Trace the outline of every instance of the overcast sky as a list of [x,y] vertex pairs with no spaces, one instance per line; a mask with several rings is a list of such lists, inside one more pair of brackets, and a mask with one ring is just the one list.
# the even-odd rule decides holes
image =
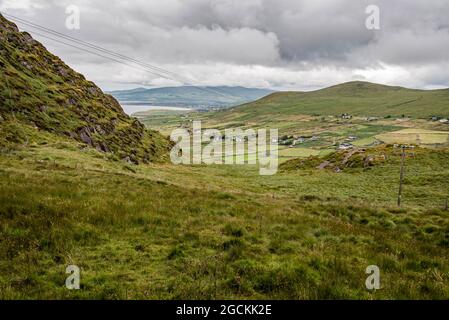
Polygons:
[[[176,73],[199,85],[239,85],[251,87],[266,87],[285,90],[311,90],[347,81],[360,80],[417,88],[436,88],[449,87],[449,0],[211,0],[0,0],[0,10],[75,37]],[[36,35],[33,30],[18,23],[22,30],[28,30],[50,50],[75,69],[107,90],[132,87],[178,85],[176,81],[166,79],[74,49]],[[365,25],[368,15],[365,10],[370,4],[380,7],[380,30],[368,30]],[[71,4],[80,8],[80,30],[66,29],[66,8]]]

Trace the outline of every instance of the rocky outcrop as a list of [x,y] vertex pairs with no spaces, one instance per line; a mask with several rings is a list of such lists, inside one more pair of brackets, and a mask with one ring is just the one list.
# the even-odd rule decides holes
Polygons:
[[323,157],[313,156],[305,158],[294,159],[286,162],[281,165],[281,170],[290,171],[288,170],[308,169],[327,170],[331,170],[338,173],[351,168],[367,168],[381,164],[387,160],[387,150],[383,147],[377,147],[379,148],[367,149],[357,149],[342,151],[337,151],[328,155]]
[[169,146],[169,140],[156,132],[148,130],[137,120],[126,115],[117,101],[111,96],[103,93],[101,89],[65,64],[62,60],[47,51],[45,47],[25,32],[20,32],[16,25],[0,15],[0,116],[5,119],[9,117],[25,122],[43,130],[75,139],[102,152],[110,152],[116,154],[118,159],[127,159],[131,162],[136,163],[163,160],[167,158]]

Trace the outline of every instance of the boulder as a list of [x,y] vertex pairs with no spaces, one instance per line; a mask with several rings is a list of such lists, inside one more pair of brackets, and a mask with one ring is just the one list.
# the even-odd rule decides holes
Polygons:
[[85,143],[91,146],[93,146],[93,141],[90,135],[91,134],[89,128],[86,127],[82,129],[81,130],[79,134],[81,140]]
[[326,161],[322,163],[316,168],[322,170],[329,166],[331,163],[330,161]]

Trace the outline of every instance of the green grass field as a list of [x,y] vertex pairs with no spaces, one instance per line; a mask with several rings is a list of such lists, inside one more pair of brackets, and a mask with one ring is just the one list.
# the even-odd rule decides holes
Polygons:
[[[315,169],[283,172],[271,177],[260,176],[256,166],[175,166],[170,164],[132,165],[110,159],[104,154],[64,139],[26,127],[27,143],[9,145],[0,155],[0,299],[56,298],[119,299],[365,299],[449,299],[449,213],[442,208],[449,189],[449,152],[418,149],[407,161],[403,208],[395,206],[399,174],[399,158],[393,150],[384,165],[368,169],[351,169],[339,174]],[[365,267],[373,264],[380,266],[382,290],[374,292],[365,290]],[[81,291],[65,290],[65,267],[70,264],[81,266]]]
[[[150,128],[160,130],[167,135],[182,124],[189,127],[191,120],[203,120],[203,128],[279,128],[280,135],[317,136],[291,148],[287,146],[279,146],[279,162],[283,164],[293,159],[328,155],[352,135],[354,146],[369,147],[378,142],[415,144],[418,133],[422,145],[439,143],[440,149],[415,149],[407,158],[402,209],[396,205],[399,175],[399,151],[390,147],[386,163],[369,168],[349,169],[339,173],[315,168],[281,171],[275,176],[261,177],[257,166],[176,166],[168,164],[132,165],[118,160],[113,154],[101,153],[82,144],[18,123],[2,123],[0,166],[0,220],[1,224],[0,253],[0,298],[162,299],[447,299],[449,295],[449,213],[443,209],[449,188],[449,154],[445,127],[422,119],[342,120],[332,116],[301,115],[263,116],[259,120],[221,117],[224,113],[177,113],[164,112],[146,114],[142,119]],[[74,292],[64,288],[65,267],[71,263],[82,268],[82,290]],[[382,289],[372,293],[364,288],[365,268],[373,263],[381,268]],[[245,155],[243,160],[254,159],[257,155]]]
[[386,143],[393,144],[393,143],[410,144],[421,144],[426,145],[445,144],[449,144],[449,131],[439,131],[419,129],[403,129],[405,130],[396,131],[378,135],[376,138]]

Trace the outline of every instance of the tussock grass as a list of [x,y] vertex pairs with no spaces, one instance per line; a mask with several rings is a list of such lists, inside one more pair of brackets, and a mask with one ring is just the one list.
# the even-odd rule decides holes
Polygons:
[[[334,173],[312,169],[281,173],[273,177],[260,177],[255,166],[177,166],[158,164],[134,166],[110,159],[104,154],[50,134],[26,128],[28,144],[18,144],[0,154],[0,297],[4,299],[79,299],[404,299],[445,299],[449,297],[448,266],[449,212],[442,210],[441,200],[448,188],[447,171],[447,153],[424,150],[414,158],[408,159],[408,172],[420,171],[420,175],[407,175],[403,208],[394,207],[394,194],[397,185],[398,159],[394,158],[382,166],[367,170],[354,168],[335,177]],[[365,268],[372,263],[381,268],[382,289],[376,292],[365,290]],[[82,270],[80,291],[65,290],[65,266],[76,263]]]

